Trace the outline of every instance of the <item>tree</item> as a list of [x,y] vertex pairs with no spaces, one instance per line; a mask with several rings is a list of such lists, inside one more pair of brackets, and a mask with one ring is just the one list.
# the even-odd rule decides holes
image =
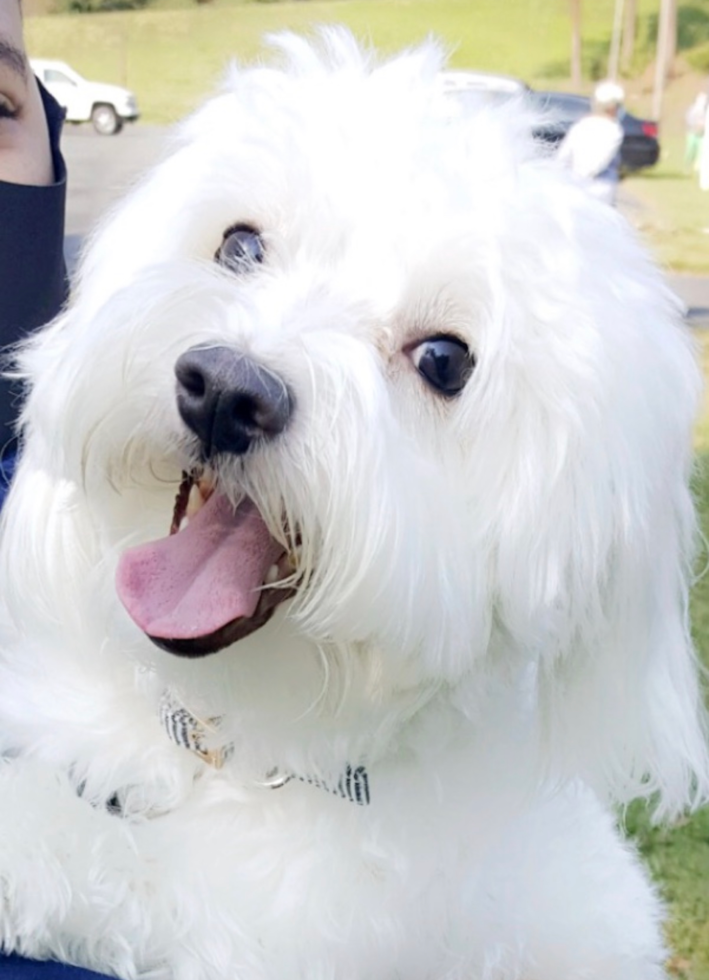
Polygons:
[[571,27],[571,78],[573,83],[576,87],[580,87],[582,78],[581,43],[581,0],[569,0],[570,5]]
[[668,22],[667,27],[667,40],[665,54],[665,76],[667,77],[671,72],[673,64],[677,54],[678,24],[677,0],[667,0],[667,18]]
[[620,60],[621,36],[622,32],[625,0],[615,0],[612,35],[609,59],[608,71],[607,73],[609,78],[617,79],[619,74]]
[[677,7],[676,0],[660,0],[655,66],[655,74],[652,112],[655,119],[660,119],[665,84],[676,53],[677,45]]
[[59,12],[68,11],[74,13],[90,13],[109,12],[119,10],[131,10],[140,9],[146,6],[149,0],[55,0],[55,9]]
[[635,52],[635,43],[637,31],[637,0],[625,0],[625,5],[621,51],[621,66],[624,73],[630,72]]

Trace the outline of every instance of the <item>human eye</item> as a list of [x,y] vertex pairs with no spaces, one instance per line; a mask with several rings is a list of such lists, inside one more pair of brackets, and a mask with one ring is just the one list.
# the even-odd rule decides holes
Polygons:
[[0,93],[0,119],[15,119],[19,116],[19,111],[11,99],[2,93]]
[[27,99],[28,89],[28,64],[23,49],[14,36],[10,36],[0,33],[0,120],[12,120],[20,118]]

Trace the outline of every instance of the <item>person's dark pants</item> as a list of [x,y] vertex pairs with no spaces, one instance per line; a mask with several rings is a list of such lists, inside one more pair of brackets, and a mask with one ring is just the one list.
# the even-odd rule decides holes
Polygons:
[[14,451],[5,454],[0,460],[0,508],[1,508],[9,491],[11,481],[14,474],[17,458]]
[[35,961],[14,954],[4,955],[0,953],[0,980],[100,980],[101,975],[88,970],[51,961]]

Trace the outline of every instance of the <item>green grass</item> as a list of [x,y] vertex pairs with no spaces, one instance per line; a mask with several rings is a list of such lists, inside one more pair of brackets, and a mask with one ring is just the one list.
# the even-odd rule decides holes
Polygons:
[[[136,12],[27,17],[26,25],[28,44],[32,56],[63,58],[88,77],[125,85],[137,92],[144,122],[169,124],[189,113],[217,84],[230,57],[250,62],[263,54],[263,34],[285,28],[306,30],[318,24],[341,22],[384,51],[396,50],[435,34],[450,49],[452,65],[509,73],[540,87],[568,87],[569,24],[567,0],[310,0],[306,2],[255,2],[247,0],[218,0],[200,5],[191,0],[153,0],[149,8]],[[677,124],[685,110],[683,93],[665,106],[669,128],[663,118],[663,158],[658,167],[628,181],[627,187],[642,205],[632,214],[661,262],[676,271],[709,272],[709,237],[700,230],[709,226],[709,195],[700,192],[695,181],[681,173],[682,149]],[[608,52],[614,0],[596,0],[583,6],[583,53],[587,76],[603,73]],[[693,4],[679,4],[683,38],[701,48],[709,39],[709,0],[693,0]],[[639,0],[639,65],[645,59],[656,16],[657,0]],[[648,84],[628,82],[631,109],[648,112]]]
[[630,208],[630,217],[638,227],[649,246],[663,266],[673,271],[709,274],[709,192],[700,191],[696,174],[685,172],[683,166],[684,142],[682,137],[674,135],[662,138],[662,157],[657,166],[630,178],[625,183],[625,188],[636,200],[639,206]]
[[[644,806],[636,804],[630,807],[626,820],[626,827],[658,885],[669,909],[667,938],[672,954],[668,965],[670,974],[680,980],[709,980],[709,806],[669,828],[653,826]],[[707,384],[704,403],[695,431],[697,459],[693,488],[703,533],[709,543],[709,336],[701,333],[698,337],[699,349]],[[709,562],[708,543],[698,561],[699,576],[692,591],[691,612],[693,635],[701,662],[709,671]]]
[[670,909],[670,917],[667,929],[667,942],[672,951],[668,965],[670,974],[683,980],[709,980],[709,808],[671,828],[652,826],[645,808],[635,805],[630,809],[626,819],[626,825],[632,839],[636,841],[643,859],[660,886],[663,897]]
[[[198,5],[191,0],[157,0],[147,9],[136,12],[30,17],[26,25],[29,50],[33,56],[63,58],[86,76],[126,85],[137,92],[146,122],[165,123],[180,118],[212,90],[230,56],[250,61],[260,54],[263,33],[284,28],[305,29],[319,23],[344,23],[385,52],[416,43],[432,34],[442,39],[452,52],[452,65],[511,73],[532,82],[568,75],[569,29],[567,0],[337,0],[267,3],[221,0]],[[584,10],[584,59],[588,70],[599,74],[607,54],[612,22],[613,0],[596,0]],[[639,0],[644,33],[655,9],[654,0]],[[698,4],[709,6],[709,0],[696,0]]]

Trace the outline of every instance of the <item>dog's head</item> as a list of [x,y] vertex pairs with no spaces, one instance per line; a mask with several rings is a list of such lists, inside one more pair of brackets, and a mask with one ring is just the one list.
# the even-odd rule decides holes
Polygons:
[[72,306],[24,354],[31,389],[25,413],[26,468],[42,469],[52,485],[78,486],[94,527],[90,560],[117,575],[118,591],[137,627],[172,653],[237,658],[278,608],[284,659],[290,634],[377,663],[379,697],[418,686],[525,682],[539,704],[552,751],[566,769],[684,800],[703,762],[696,681],[685,611],[694,517],[687,484],[698,377],[677,307],[621,216],[588,196],[530,138],[531,121],[523,104],[461,106],[439,91],[440,54],[431,46],[378,65],[343,32],[329,32],[315,46],[287,35],[279,40],[286,67],[234,70],[223,92],[181,127],[173,152],[118,209],[87,253]]

